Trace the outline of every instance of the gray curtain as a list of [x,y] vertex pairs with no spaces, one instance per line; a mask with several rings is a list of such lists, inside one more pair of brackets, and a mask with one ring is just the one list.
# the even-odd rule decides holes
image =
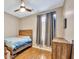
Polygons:
[[41,41],[41,16],[39,14],[37,17],[37,31],[36,42],[37,45],[42,44]]
[[53,38],[53,12],[49,13],[47,13],[46,16],[46,29],[45,42],[46,47],[47,46],[51,46],[51,41]]
[[54,12],[51,12],[50,15],[50,19],[51,17],[50,22],[50,42],[51,40],[50,45],[51,45],[53,38],[53,19],[54,21],[53,16]]
[[[51,46],[51,41],[53,38],[53,12],[49,12],[51,13],[47,13],[46,16],[46,26],[45,39],[45,45],[47,46]],[[43,41],[42,43],[41,36],[42,27],[41,22],[41,15],[38,15],[37,18],[37,37],[36,41],[37,45],[42,45]]]
[[47,12],[46,17],[46,30],[45,39],[45,43],[46,47],[48,44],[47,40],[48,42],[48,16],[49,14]]

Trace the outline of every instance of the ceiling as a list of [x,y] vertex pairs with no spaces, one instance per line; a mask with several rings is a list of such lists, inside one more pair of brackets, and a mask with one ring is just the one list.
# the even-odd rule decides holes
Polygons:
[[24,0],[25,4],[26,7],[31,8],[34,10],[31,12],[26,12],[28,11],[21,13],[23,12],[14,12],[14,10],[18,9],[21,3],[21,0],[4,0],[4,11],[9,14],[13,15],[19,18],[20,18],[34,14],[39,12],[43,12],[44,11],[53,9],[58,7],[63,6],[64,2],[64,0]]

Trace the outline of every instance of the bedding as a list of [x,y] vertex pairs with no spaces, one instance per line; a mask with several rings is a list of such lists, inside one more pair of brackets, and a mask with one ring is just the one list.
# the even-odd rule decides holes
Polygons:
[[7,46],[12,48],[12,50],[15,50],[25,45],[32,43],[32,41],[30,37],[28,36],[23,36],[25,37],[21,36],[23,37],[8,37],[4,39],[4,41],[6,45]]

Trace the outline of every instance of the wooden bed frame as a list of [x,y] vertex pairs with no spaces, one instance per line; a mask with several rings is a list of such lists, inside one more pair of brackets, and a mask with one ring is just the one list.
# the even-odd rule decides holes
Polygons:
[[[33,44],[30,44],[26,45],[18,49],[14,52],[15,51],[11,50],[13,49],[5,45],[10,52],[11,56],[12,59],[14,59],[14,54],[15,54],[28,47],[31,47],[32,45]],[[30,36],[31,38],[32,39],[32,30],[19,30],[19,36]],[[34,40],[32,40],[32,41],[33,41]]]

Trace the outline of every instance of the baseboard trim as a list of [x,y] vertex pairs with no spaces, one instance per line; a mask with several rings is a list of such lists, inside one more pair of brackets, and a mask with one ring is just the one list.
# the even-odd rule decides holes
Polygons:
[[52,50],[52,48],[51,47],[43,48],[45,47],[40,48],[39,46],[32,46],[32,47],[44,50],[51,52]]

